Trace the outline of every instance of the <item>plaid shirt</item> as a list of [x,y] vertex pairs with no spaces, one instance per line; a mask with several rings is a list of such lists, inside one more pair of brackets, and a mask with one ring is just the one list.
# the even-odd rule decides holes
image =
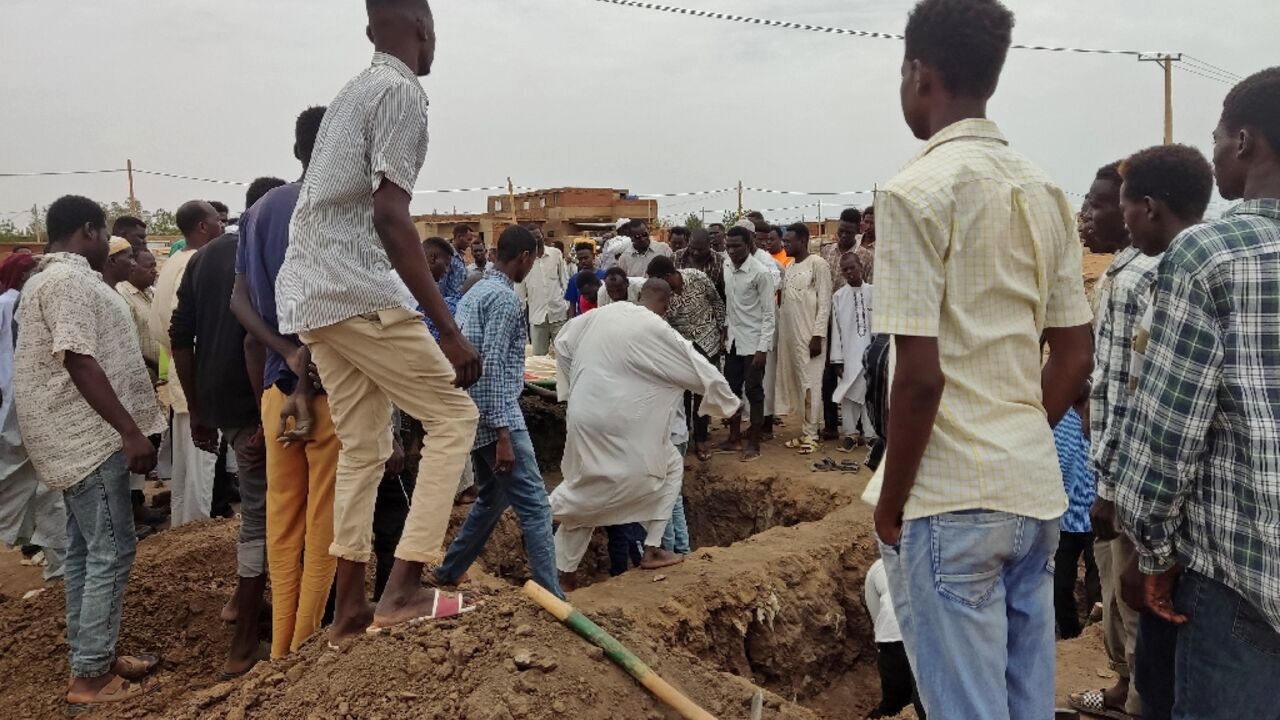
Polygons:
[[473,448],[477,449],[496,442],[501,427],[513,432],[527,428],[518,402],[524,387],[526,328],[520,304],[511,279],[499,270],[491,267],[485,270],[482,279],[464,295],[457,308],[456,319],[462,333],[480,352],[483,365],[482,378],[468,390],[479,411],[479,420]]
[[1156,574],[1179,562],[1205,576],[1226,584],[1264,614],[1272,627],[1280,632],[1280,422],[1280,210],[1280,199],[1246,201],[1218,221],[1189,229],[1175,239],[1161,262],[1151,333],[1135,399],[1122,436],[1115,475],[1119,518],[1125,531],[1135,540],[1143,572]]
[[1097,479],[1099,498],[1113,499],[1115,455],[1121,438],[1121,432],[1132,400],[1129,388],[1132,342],[1139,322],[1148,305],[1160,258],[1145,256],[1133,246],[1118,252],[1104,274],[1097,312],[1094,366],[1089,411],[1091,442],[1089,467]]

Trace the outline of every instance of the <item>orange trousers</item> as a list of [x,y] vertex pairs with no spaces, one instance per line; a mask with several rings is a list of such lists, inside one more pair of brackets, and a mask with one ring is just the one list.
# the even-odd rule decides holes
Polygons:
[[312,398],[313,431],[311,440],[304,443],[295,442],[286,447],[275,439],[280,431],[280,412],[287,396],[272,386],[264,391],[261,409],[267,449],[267,554],[272,594],[273,635],[271,655],[274,660],[296,650],[320,627],[336,568],[336,559],[329,553],[334,531],[334,491],[340,445],[325,395]]

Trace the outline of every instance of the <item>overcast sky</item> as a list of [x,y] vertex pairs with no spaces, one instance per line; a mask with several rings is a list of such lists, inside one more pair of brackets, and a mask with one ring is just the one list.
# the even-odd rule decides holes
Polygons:
[[[919,147],[901,120],[898,95],[902,43],[777,29],[614,6],[591,0],[438,0],[434,3],[439,45],[433,73],[422,81],[431,99],[431,146],[418,189],[503,185],[508,174],[522,186],[613,186],[639,193],[666,193],[746,186],[811,191],[868,189],[889,179]],[[0,0],[0,173],[124,167],[127,157],[139,168],[241,182],[266,174],[292,179],[300,172],[291,152],[294,117],[306,106],[325,103],[370,59],[362,0]],[[1098,166],[1162,139],[1162,78],[1157,66],[1128,57],[1013,51],[990,111],[1015,146],[1040,163],[1069,191],[1084,191]],[[1272,0],[1008,1],[1018,17],[1013,40],[1021,43],[1185,52],[1243,76],[1276,61],[1273,29],[1280,27],[1280,4]],[[669,4],[820,25],[900,33],[913,0],[666,0]],[[72,192],[107,201],[128,197],[124,175],[0,180],[0,218],[29,219],[9,214]],[[1175,139],[1207,150],[1227,85],[1178,71],[1174,76]],[[144,207],[170,209],[190,198],[222,199],[238,211],[243,205],[243,188],[139,175],[135,190]],[[416,196],[414,211],[482,210],[486,193]],[[662,201],[662,215],[730,207],[737,198],[729,195]],[[748,207],[776,209],[817,199],[747,193]],[[773,220],[816,215],[817,208],[770,213]]]

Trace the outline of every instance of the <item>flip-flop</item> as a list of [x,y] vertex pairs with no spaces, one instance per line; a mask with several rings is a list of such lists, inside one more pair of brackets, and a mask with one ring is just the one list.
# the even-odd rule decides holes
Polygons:
[[372,625],[364,631],[368,635],[378,635],[398,626],[413,626],[426,622],[454,617],[478,609],[479,604],[465,605],[465,593],[446,593],[436,589],[434,592],[432,609],[431,613],[405,621],[386,626]]
[[145,654],[133,655],[118,656],[115,661],[123,667],[119,669],[112,669],[115,674],[127,680],[138,682],[152,672],[159,666],[160,660],[157,656]]
[[839,470],[844,473],[856,473],[859,471],[860,467],[858,463],[852,460],[843,460],[838,465]]
[[157,687],[155,683],[140,683],[128,680],[117,674],[109,683],[95,693],[89,702],[74,702],[66,700],[64,708],[65,715],[76,716],[93,710],[102,705],[127,701],[144,695]]
[[811,442],[800,445],[797,449],[797,453],[801,455],[809,455],[816,452],[821,448],[816,442]]
[[750,463],[755,462],[761,459],[761,454],[757,452],[754,456],[744,456],[739,459],[743,463]]
[[1121,710],[1105,706],[1104,691],[1100,690],[1089,690],[1071,694],[1068,698],[1068,703],[1073,709],[1092,716],[1114,720],[1136,720],[1137,716],[1131,715]]
[[831,458],[824,458],[821,461],[813,463],[812,467],[815,472],[831,472],[835,471],[839,468]]

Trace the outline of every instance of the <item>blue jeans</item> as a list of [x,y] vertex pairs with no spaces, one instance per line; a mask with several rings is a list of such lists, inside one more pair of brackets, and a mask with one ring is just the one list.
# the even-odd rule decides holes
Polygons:
[[523,530],[524,543],[533,580],[563,600],[564,595],[559,585],[555,556],[551,514],[547,491],[537,465],[533,446],[526,429],[510,432],[516,462],[509,474],[499,474],[494,471],[497,441],[472,451],[477,499],[456,537],[449,547],[443,562],[435,571],[436,578],[445,583],[454,583],[476,560],[508,505],[513,509]]
[[[671,520],[668,524],[664,533],[661,546],[664,550],[687,556],[690,552],[689,537],[682,496],[678,495],[674,506]],[[677,443],[676,447],[682,457],[686,456],[688,443]]]
[[1054,717],[1054,656],[1053,561],[1059,534],[1059,519],[1039,520],[1003,512],[972,510],[905,521],[898,546],[880,544],[896,612],[923,705],[931,719],[1040,720]]
[[1270,625],[1260,610],[1227,586],[1193,571],[1188,571],[1181,579],[1175,595],[1175,608],[1190,619],[1178,629],[1175,665],[1175,698],[1172,717],[1176,720],[1211,720],[1231,718],[1249,718],[1253,720],[1280,720],[1280,696],[1275,683],[1280,674],[1280,632]]
[[136,553],[136,541],[126,457],[123,452],[117,452],[79,483],[63,491],[67,515],[68,545],[65,562],[65,594],[70,665],[73,676],[80,678],[94,678],[106,674],[114,661],[127,582]]

